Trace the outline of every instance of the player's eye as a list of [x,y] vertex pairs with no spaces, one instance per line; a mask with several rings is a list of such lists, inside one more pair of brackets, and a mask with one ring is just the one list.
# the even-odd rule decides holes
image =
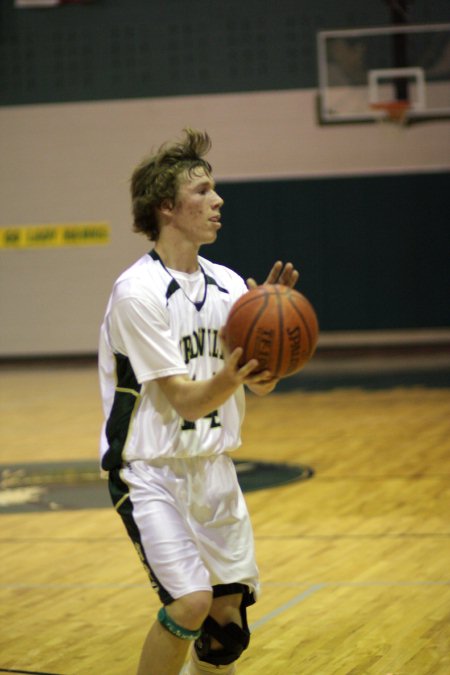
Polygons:
[[198,190],[199,194],[205,195],[209,193],[213,188],[210,184],[206,184],[200,185]]

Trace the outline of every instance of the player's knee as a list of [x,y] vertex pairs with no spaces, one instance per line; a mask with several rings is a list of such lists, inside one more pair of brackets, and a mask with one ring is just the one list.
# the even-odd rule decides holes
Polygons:
[[178,637],[189,639],[196,639],[200,633],[200,629],[210,609],[212,600],[212,596],[211,592],[205,591],[200,591],[189,594],[178,599],[166,607],[161,608],[158,614],[158,619],[163,626],[170,632]]
[[183,625],[191,625],[197,627],[202,625],[210,610],[212,602],[212,593],[207,591],[200,591],[186,595],[179,599],[169,606],[169,613],[182,621]]
[[[195,648],[196,654],[199,660],[215,666],[226,666],[235,662],[241,655],[244,650],[248,647],[250,639],[250,632],[245,619],[242,627],[236,623],[230,622],[222,626],[209,615],[203,624],[200,637],[195,642]],[[219,642],[219,647],[215,646]]]

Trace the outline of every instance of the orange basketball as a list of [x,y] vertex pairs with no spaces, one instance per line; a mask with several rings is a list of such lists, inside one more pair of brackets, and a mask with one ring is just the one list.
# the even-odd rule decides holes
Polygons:
[[259,362],[259,370],[269,370],[275,377],[282,378],[298,372],[313,356],[317,343],[319,330],[317,317],[314,309],[306,297],[294,289],[278,284],[265,284],[249,291],[239,298],[231,308],[225,327],[224,334],[225,342],[231,353],[236,347],[242,347],[244,352],[239,363],[243,364],[255,357]]

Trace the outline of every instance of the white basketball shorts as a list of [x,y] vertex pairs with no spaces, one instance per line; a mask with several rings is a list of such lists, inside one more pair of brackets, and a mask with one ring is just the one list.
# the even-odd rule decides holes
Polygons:
[[211,590],[215,586],[229,584],[241,584],[248,587],[249,593],[255,598],[259,590],[258,571],[255,560],[253,534],[247,507],[238,481],[234,465],[229,455],[154,461],[150,464],[142,461],[136,461],[117,471],[110,472],[110,490],[113,502],[123,521],[156,590],[165,604],[194,591]]

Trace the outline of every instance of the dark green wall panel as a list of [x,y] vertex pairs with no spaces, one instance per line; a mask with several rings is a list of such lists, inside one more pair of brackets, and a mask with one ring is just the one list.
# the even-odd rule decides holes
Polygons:
[[424,174],[233,183],[219,184],[218,191],[225,200],[223,226],[218,242],[202,251],[205,255],[234,268],[245,277],[254,275],[261,282],[275,259],[292,260],[301,270],[300,288],[316,305],[323,330],[391,329],[450,326],[450,173]]
[[[342,0],[335,2],[320,0],[188,0],[97,0],[85,5],[67,5],[50,9],[15,9],[13,0],[0,0],[0,105],[166,96],[282,89],[311,88],[317,86],[316,49],[316,34],[318,30],[385,25],[390,24],[390,13],[385,0]],[[449,21],[449,0],[415,0],[409,10],[411,23]]]

